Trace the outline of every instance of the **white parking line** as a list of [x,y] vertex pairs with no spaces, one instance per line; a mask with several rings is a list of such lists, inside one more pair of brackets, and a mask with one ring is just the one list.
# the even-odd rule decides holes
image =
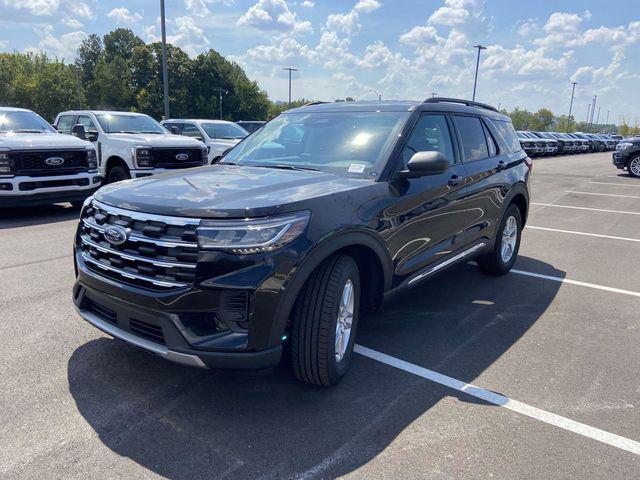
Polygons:
[[587,236],[603,238],[617,240],[629,241],[634,242],[640,242],[640,239],[637,239],[625,237],[611,236],[607,235],[597,234],[582,232],[566,230],[550,228],[533,226],[528,225],[524,228],[531,229],[547,231],[572,234]]
[[640,456],[640,442],[635,441],[567,418],[526,404],[497,393],[492,392],[473,385],[439,373],[365,347],[356,343],[354,350],[358,353],[369,358],[445,386],[470,395],[495,405],[500,406],[534,419],[632,453]]
[[586,195],[607,196],[614,197],[627,198],[631,198],[640,199],[640,196],[626,195],[615,194],[599,193],[590,192],[576,191],[565,191],[565,193],[577,194]]
[[566,278],[547,275],[514,269],[510,272],[521,275],[544,279],[561,283],[565,283],[580,286],[616,293],[639,297],[640,297],[640,292],[638,292],[610,287],[590,283],[567,279]]
[[589,183],[595,184],[608,185],[612,185],[626,187],[633,187],[640,188],[640,185],[625,184],[612,182],[602,182],[592,181]]
[[611,213],[615,213],[635,215],[640,215],[640,212],[633,212],[616,210],[602,209],[591,208],[585,207],[571,206],[550,204],[531,202],[531,205],[536,205],[540,206],[562,208],[573,209],[593,211]]

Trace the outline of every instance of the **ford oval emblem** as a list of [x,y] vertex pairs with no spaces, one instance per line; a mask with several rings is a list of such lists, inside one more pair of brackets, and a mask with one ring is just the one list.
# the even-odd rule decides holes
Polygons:
[[182,161],[188,160],[189,156],[188,154],[184,153],[180,153],[175,156],[175,157],[177,160]]
[[50,157],[45,159],[45,163],[50,166],[58,166],[62,165],[65,161],[65,159],[61,157]]
[[103,234],[106,240],[110,243],[114,245],[121,245],[127,241],[129,233],[127,230],[118,226],[109,226],[104,230]]

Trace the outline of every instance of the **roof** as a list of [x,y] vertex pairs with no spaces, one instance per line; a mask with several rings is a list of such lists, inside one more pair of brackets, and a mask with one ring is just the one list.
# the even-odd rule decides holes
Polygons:
[[88,113],[97,114],[117,114],[115,115],[121,114],[141,116],[147,114],[139,113],[141,112],[119,111],[95,110],[70,110],[64,111],[59,113],[58,115],[67,114],[84,114]]
[[228,121],[216,119],[187,119],[169,118],[171,119],[164,120],[160,123],[173,122],[187,122],[202,123],[227,124],[235,124],[235,122]]
[[373,111],[388,112],[409,112],[417,110],[422,111],[450,112],[455,113],[467,113],[471,112],[499,120],[510,120],[508,117],[500,113],[488,105],[484,106],[483,104],[467,105],[464,102],[472,103],[470,101],[457,99],[441,98],[436,97],[423,102],[407,100],[364,101],[344,102],[321,102],[313,103],[300,107],[285,111],[284,114],[293,113],[301,113],[316,112],[320,113],[355,112],[369,112]]
[[0,111],[12,111],[31,112],[31,110],[22,108],[0,106]]

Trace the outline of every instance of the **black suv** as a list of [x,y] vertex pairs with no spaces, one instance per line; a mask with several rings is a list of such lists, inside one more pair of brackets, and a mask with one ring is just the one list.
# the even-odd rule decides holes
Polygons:
[[626,169],[631,176],[640,177],[640,137],[634,137],[634,138],[622,140],[617,144],[616,149],[613,153],[613,162],[616,167],[620,169]]
[[285,112],[242,141],[216,165],[113,184],[101,189],[83,208],[75,242],[76,281],[73,298],[81,317],[106,333],[174,361],[204,368],[258,369],[276,365],[285,351],[299,379],[316,385],[336,385],[350,366],[360,311],[377,309],[391,295],[416,285],[449,266],[475,257],[481,270],[493,276],[508,273],[515,261],[528,210],[531,161],[522,150],[510,120],[491,106],[455,99],[433,98],[423,102],[359,102],[312,104]]

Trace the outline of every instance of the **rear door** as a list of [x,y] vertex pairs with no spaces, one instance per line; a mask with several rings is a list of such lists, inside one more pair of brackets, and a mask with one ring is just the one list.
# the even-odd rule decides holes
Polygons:
[[390,188],[399,197],[385,212],[393,226],[387,234],[386,242],[393,258],[395,275],[394,286],[428,266],[443,259],[461,246],[457,241],[464,226],[465,214],[462,204],[466,189],[465,184],[466,171],[460,161],[452,130],[453,126],[445,113],[423,113],[418,119],[403,149],[401,163],[397,169],[405,170],[408,162],[415,153],[421,151],[438,151],[447,157],[450,162],[449,169],[445,173],[408,179],[398,179],[390,181]]
[[461,240],[465,243],[475,243],[495,236],[501,217],[505,192],[509,190],[509,177],[507,171],[509,167],[509,152],[496,141],[497,132],[491,130],[488,123],[480,116],[456,114],[453,117],[463,162],[468,175],[467,181],[468,195],[465,200],[465,209],[466,213],[464,234]]

